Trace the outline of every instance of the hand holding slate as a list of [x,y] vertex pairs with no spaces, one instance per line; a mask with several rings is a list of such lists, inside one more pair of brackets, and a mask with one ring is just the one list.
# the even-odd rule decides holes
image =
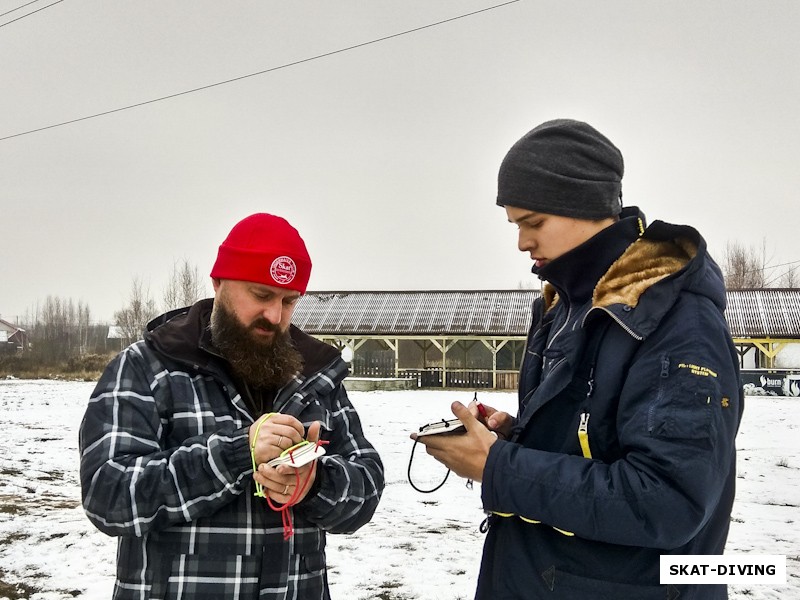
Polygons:
[[411,434],[412,438],[426,446],[426,451],[437,460],[462,477],[477,481],[482,481],[483,471],[490,448],[497,440],[497,435],[491,431],[474,416],[468,408],[459,402],[454,402],[451,406],[452,412],[460,421],[466,430],[462,435],[420,435],[416,433]]

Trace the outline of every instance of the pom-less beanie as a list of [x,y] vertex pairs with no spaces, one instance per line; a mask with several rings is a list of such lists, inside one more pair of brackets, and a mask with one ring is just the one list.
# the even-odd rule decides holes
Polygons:
[[543,213],[583,219],[601,219],[618,215],[621,209],[621,181],[624,170],[623,155],[608,139],[588,124],[575,120],[559,119],[543,123],[526,134],[512,146],[506,155],[499,170],[497,204],[501,206],[511,206]]
[[246,217],[235,225],[219,248],[217,259],[211,272],[211,277],[216,278],[250,281],[276,287],[290,289],[305,293],[310,275],[312,264],[304,242],[296,229],[283,218],[265,213],[258,213]]

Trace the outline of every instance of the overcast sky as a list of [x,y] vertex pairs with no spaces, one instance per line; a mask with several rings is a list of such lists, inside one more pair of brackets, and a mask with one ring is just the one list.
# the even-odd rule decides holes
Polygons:
[[[737,240],[765,253],[773,265],[800,260],[800,216],[796,207],[800,188],[800,3],[796,0],[643,1],[639,0],[559,1],[523,0],[431,27],[425,26],[500,4],[474,0],[272,1],[64,1],[15,22],[11,21],[54,0],[42,0],[0,17],[0,138],[272,69],[260,75],[60,127],[0,140],[0,316],[14,320],[50,295],[87,302],[95,320],[108,320],[125,303],[134,277],[142,278],[158,301],[175,261],[187,260],[207,275],[219,244],[236,221],[253,212],[271,212],[288,218],[304,236],[314,262],[310,290],[511,289],[535,284],[528,258],[516,250],[516,233],[495,201],[497,167],[510,145],[541,121],[562,117],[586,120],[608,136],[625,154],[624,203],[641,207],[649,218],[695,225],[720,257],[727,242]],[[0,13],[16,9],[26,0],[0,0]],[[338,51],[389,36],[385,41]]]

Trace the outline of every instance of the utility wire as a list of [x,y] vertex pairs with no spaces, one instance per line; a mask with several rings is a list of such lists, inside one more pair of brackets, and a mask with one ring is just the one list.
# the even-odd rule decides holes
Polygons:
[[510,1],[426,25],[332,51],[241,76],[153,99],[106,111],[10,135],[0,138],[1,141],[94,118],[127,110],[189,94],[287,68],[384,41],[437,26],[515,3],[521,0],[510,0]]
[[775,268],[785,266],[793,265],[799,263],[800,263],[800,260],[796,260],[776,265],[770,266],[765,267],[765,269],[770,268]]
[[[774,277],[770,280],[764,283],[764,287],[768,287],[777,281],[778,281],[785,277],[791,277],[793,272],[800,268],[800,265],[798,265]],[[790,263],[786,263],[786,265],[790,265],[800,261],[795,261]],[[786,266],[784,265],[776,265],[779,266]]]
[[[745,271],[744,273],[762,272],[780,267],[794,265],[800,263],[800,260],[795,260],[790,262],[774,265],[766,265]],[[799,266],[794,268],[800,268],[800,264]]]
[[32,0],[32,1],[13,9],[1,14],[0,13],[0,17],[2,17],[6,15],[16,11],[29,5],[39,1],[40,0]]
[[[32,15],[64,1],[65,0],[56,0],[55,2],[33,11],[22,16],[2,24],[0,24],[0,28],[4,27],[10,24]],[[18,9],[14,9],[8,12],[12,12]],[[17,8],[22,8],[22,6],[21,6]],[[3,14],[8,14],[7,12]]]

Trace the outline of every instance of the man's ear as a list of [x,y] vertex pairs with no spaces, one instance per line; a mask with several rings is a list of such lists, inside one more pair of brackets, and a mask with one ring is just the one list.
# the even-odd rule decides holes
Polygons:
[[221,281],[219,278],[213,278],[212,276],[212,285],[215,293],[218,291]]

